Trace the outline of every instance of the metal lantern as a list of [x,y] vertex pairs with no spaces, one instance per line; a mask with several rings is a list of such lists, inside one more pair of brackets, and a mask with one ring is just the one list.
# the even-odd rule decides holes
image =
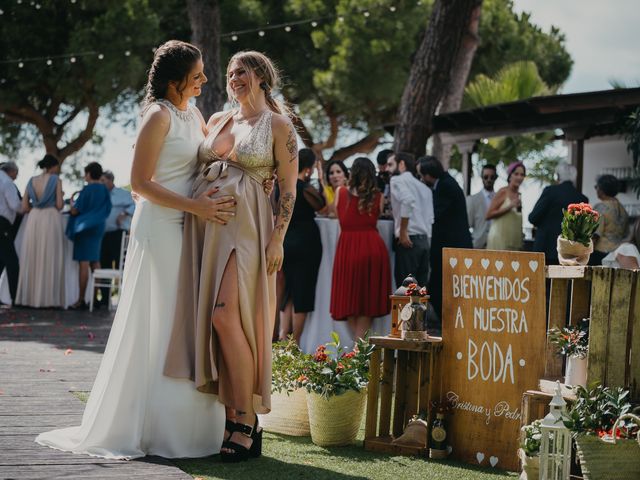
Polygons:
[[563,419],[566,415],[566,403],[563,398],[561,392],[560,382],[557,382],[554,396],[550,404],[550,412],[542,420],[540,428],[542,436],[540,450],[540,480],[569,480],[570,476],[571,446],[571,434],[568,428],[564,427]]

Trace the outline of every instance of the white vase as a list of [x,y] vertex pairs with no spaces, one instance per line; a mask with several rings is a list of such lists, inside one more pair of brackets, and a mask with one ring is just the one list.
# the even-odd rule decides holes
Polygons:
[[565,385],[570,385],[575,386],[580,385],[586,388],[587,366],[587,357],[583,358],[576,356],[567,356],[565,379]]

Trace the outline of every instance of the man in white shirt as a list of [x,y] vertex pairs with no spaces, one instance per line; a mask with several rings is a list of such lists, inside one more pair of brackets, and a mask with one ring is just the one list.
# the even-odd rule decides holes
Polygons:
[[472,234],[473,248],[478,249],[482,249],[486,248],[488,233],[491,225],[491,221],[486,219],[486,213],[490,203],[495,194],[494,185],[497,178],[497,174],[496,167],[491,164],[485,164],[482,169],[481,176],[483,185],[483,189],[479,192],[471,196],[467,197],[467,211]]
[[415,158],[411,154],[400,152],[389,156],[387,163],[387,168],[391,176],[390,183],[390,197],[396,237],[395,262],[394,275],[397,287],[401,285],[404,278],[410,274],[414,275],[420,286],[426,286],[428,281],[430,256],[429,251],[434,217],[432,191],[416,178],[417,171]]
[[[114,182],[114,175],[112,171],[106,169],[101,177],[101,181],[107,188],[110,192],[112,208],[109,216],[106,221],[105,230],[101,246],[101,259],[100,263],[102,268],[119,268],[121,243],[123,234],[129,231],[132,217],[135,210],[135,203],[132,198],[131,192],[119,187],[115,187]],[[109,292],[109,288],[102,288],[102,299],[94,304],[99,307],[106,304]]]
[[0,163],[0,275],[6,267],[8,279],[10,294],[12,300],[14,303],[16,294],[19,274],[19,262],[14,244],[13,225],[17,214],[21,212],[21,202],[14,181],[17,177],[18,173],[18,166],[13,162]]

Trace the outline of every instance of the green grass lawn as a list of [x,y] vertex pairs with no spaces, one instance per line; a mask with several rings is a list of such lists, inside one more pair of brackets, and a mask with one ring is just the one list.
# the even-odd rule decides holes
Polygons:
[[351,446],[327,448],[319,447],[312,443],[310,437],[293,437],[265,432],[263,442],[263,457],[238,464],[223,464],[218,455],[202,459],[179,460],[173,461],[179,468],[193,476],[208,480],[212,479],[273,480],[284,478],[289,479],[301,478],[318,480],[377,479],[402,480],[407,479],[466,480],[474,479],[487,480],[510,478],[517,478],[516,474],[494,470],[480,469],[459,462],[449,461],[434,461],[416,457],[394,456],[366,451],[362,446],[363,432],[362,428],[357,443]]
[[[457,461],[436,461],[423,458],[390,455],[365,451],[362,445],[364,434],[364,417],[357,441],[353,446],[325,448],[314,445],[309,437],[294,437],[264,432],[262,457],[238,464],[223,464],[219,455],[198,459],[172,460],[178,467],[192,476],[203,480],[226,479],[255,480],[303,479],[324,480],[354,480],[359,479],[402,480],[406,479],[435,480],[492,480],[510,478],[516,478],[518,474],[492,469],[477,468]],[[88,400],[88,392],[71,392],[83,402]]]

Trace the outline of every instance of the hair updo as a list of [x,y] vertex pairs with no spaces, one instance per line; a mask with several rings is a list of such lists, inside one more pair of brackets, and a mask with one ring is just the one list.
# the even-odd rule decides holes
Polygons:
[[[280,89],[280,74],[277,68],[271,60],[265,55],[256,51],[240,51],[233,55],[229,61],[227,68],[227,74],[231,65],[234,61],[240,64],[245,70],[254,72],[260,81],[259,86],[264,92],[266,102],[270,110],[277,113],[292,117],[292,112],[285,104],[273,97],[273,91]],[[226,88],[229,101],[233,104],[238,104],[228,82]]]
[[38,167],[42,169],[47,170],[51,168],[59,165],[59,161],[58,160],[55,156],[50,154],[46,154],[37,164]]
[[[155,101],[166,97],[168,87],[170,82],[183,82],[196,62],[202,58],[201,52],[196,46],[182,41],[174,40],[170,40],[158,47],[154,55],[154,59],[148,73],[148,79],[145,88],[145,96],[142,105],[144,110]],[[179,89],[177,93],[181,93],[183,89]]]

